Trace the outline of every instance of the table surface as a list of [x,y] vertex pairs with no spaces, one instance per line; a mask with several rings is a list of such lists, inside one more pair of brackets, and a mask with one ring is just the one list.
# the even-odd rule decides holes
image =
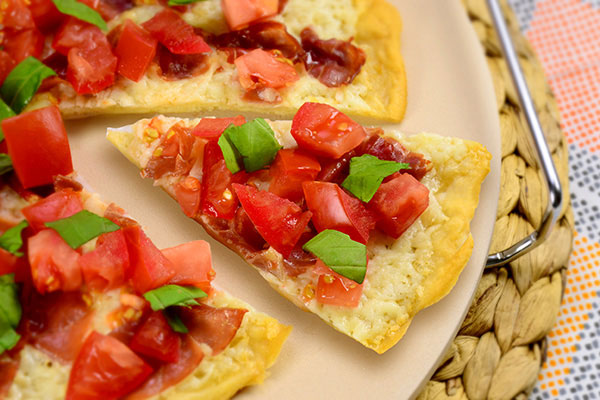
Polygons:
[[571,199],[576,222],[574,246],[567,274],[567,286],[556,326],[549,335],[547,359],[542,368],[537,385],[532,395],[532,399],[600,399],[600,115],[600,0],[509,0],[520,22],[523,32],[532,44],[544,68],[547,79],[557,99],[561,115],[561,125],[569,145],[569,175]]

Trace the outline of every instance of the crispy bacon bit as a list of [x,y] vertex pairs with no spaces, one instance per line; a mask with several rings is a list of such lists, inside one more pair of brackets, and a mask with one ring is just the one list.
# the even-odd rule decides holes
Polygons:
[[143,170],[143,176],[158,179],[167,173],[174,176],[180,176],[188,173],[191,169],[195,160],[191,159],[192,152],[196,138],[195,136],[191,135],[191,129],[183,127],[181,124],[175,124],[169,129],[167,133],[162,135],[160,144],[154,152],[153,156]]
[[307,72],[324,84],[329,87],[337,87],[351,83],[360,71],[366,59],[365,53],[359,48],[351,44],[352,39],[345,41],[335,39],[321,40],[311,27],[307,27],[300,34],[303,48],[305,52],[303,59]]
[[400,173],[407,173],[413,176],[420,181],[426,173],[432,168],[431,161],[425,159],[422,154],[412,152],[403,147],[400,143],[395,140],[375,134],[365,140],[361,146],[361,154],[369,154],[378,157],[379,159],[410,164],[411,169],[407,170],[401,170]]
[[169,81],[189,78],[200,75],[208,70],[209,66],[208,61],[208,56],[203,54],[172,54],[167,48],[161,44],[158,44],[157,51],[157,58],[161,74],[164,79]]
[[233,59],[231,53],[228,62],[233,62],[233,60],[244,53],[244,50],[249,50],[258,48],[266,50],[278,50],[287,58],[295,62],[300,60],[303,53],[302,45],[291,35],[287,31],[285,25],[274,21],[266,21],[253,24],[246,28],[208,37],[207,42],[221,50],[225,50],[229,52],[233,51]]
[[125,211],[114,203],[111,203],[107,208],[104,213],[104,217],[110,220],[116,224],[123,228],[133,226],[138,226],[139,224],[134,220],[125,216]]
[[65,189],[71,189],[76,192],[79,192],[83,190],[83,186],[76,180],[70,176],[58,175],[54,177],[54,187],[55,191],[59,191]]

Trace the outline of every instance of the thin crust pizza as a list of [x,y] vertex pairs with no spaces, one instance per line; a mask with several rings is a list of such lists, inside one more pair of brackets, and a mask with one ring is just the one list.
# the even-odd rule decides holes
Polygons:
[[333,108],[324,104],[307,103],[300,108],[293,121],[267,121],[260,119],[246,122],[243,117],[229,118],[178,119],[160,116],[117,129],[108,129],[108,139],[147,177],[178,201],[184,213],[201,224],[209,234],[236,252],[251,265],[280,293],[301,308],[316,314],[333,327],[379,353],[385,352],[402,337],[417,312],[441,299],[451,290],[471,254],[473,243],[469,225],[477,205],[481,184],[489,170],[490,155],[482,145],[472,141],[429,134],[406,136],[398,132],[363,127]]
[[38,81],[45,79],[29,109],[56,103],[66,118],[103,114],[150,112],[194,112],[226,109],[289,117],[306,101],[327,103],[353,115],[396,121],[402,120],[406,104],[406,81],[400,46],[401,19],[395,7],[383,0],[334,0],[318,1],[288,0],[208,0],[188,2],[153,0],[127,0],[115,2],[108,0],[82,1],[78,8],[64,0],[54,0],[59,10],[51,0],[8,0],[0,15],[4,48],[0,53],[0,83],[16,65],[33,55],[50,69]]

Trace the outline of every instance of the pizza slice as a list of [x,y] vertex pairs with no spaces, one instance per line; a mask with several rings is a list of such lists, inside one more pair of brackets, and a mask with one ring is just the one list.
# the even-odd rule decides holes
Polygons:
[[[117,2],[106,0],[82,1],[89,6],[64,0],[7,0],[2,25],[4,49],[0,53],[0,84],[16,65],[34,56],[50,69],[20,68],[20,75],[29,74],[30,84],[44,82],[29,109],[56,103],[67,118],[110,113],[159,112],[194,112],[227,108],[248,112],[291,116],[305,100],[325,102],[357,115],[397,121],[402,119],[406,103],[406,82],[400,47],[401,20],[395,7],[382,0],[327,0],[315,1],[293,0],[215,0],[191,1],[127,0]],[[14,110],[20,105],[2,95]]]
[[[0,362],[0,399],[63,399],[228,398],[244,387],[262,382],[277,357],[291,329],[212,285],[215,276],[208,242],[197,241],[159,250],[146,235],[141,226],[114,204],[107,205],[95,194],[85,189],[74,173],[56,176],[56,169],[70,164],[70,153],[60,151],[61,141],[68,144],[58,109],[51,107],[9,118],[2,125],[16,172],[3,171],[0,180]],[[35,131],[41,147],[48,149],[47,143],[53,143],[52,155],[30,160],[37,148],[27,141],[28,129]],[[22,158],[29,151],[30,158]]]
[[301,308],[316,314],[333,327],[379,353],[385,352],[401,338],[418,311],[438,301],[450,291],[470,256],[473,244],[469,225],[477,205],[481,184],[489,170],[490,155],[482,145],[471,141],[428,134],[406,136],[396,131],[363,127],[331,106],[306,102],[291,121],[246,120],[242,117],[224,118],[181,119],[159,116],[117,129],[108,129],[108,138],[140,171],[177,200],[183,212],[201,224],[210,235],[237,253],[252,266],[280,293]]

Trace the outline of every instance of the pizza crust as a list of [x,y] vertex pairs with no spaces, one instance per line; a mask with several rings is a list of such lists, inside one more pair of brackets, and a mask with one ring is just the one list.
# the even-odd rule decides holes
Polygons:
[[[346,113],[358,116],[397,121],[403,118],[406,105],[406,77],[400,50],[401,19],[395,7],[383,0],[289,0],[284,12],[275,19],[285,23],[290,33],[297,37],[304,27],[311,25],[323,39],[334,38],[345,40],[354,37],[354,43],[367,53],[366,63],[351,85],[330,89],[302,70],[299,81],[290,87],[281,90],[282,102],[278,104],[248,101],[243,99],[244,91],[239,83],[234,65],[227,63],[225,55],[220,52],[211,52],[209,70],[196,77],[169,82],[159,77],[156,65],[149,69],[145,77],[136,83],[118,75],[115,85],[95,95],[80,96],[67,84],[60,84],[48,92],[38,94],[29,106],[28,111],[57,102],[64,118],[78,118],[100,114],[140,113],[149,112],[203,112],[226,109],[292,118],[298,108],[307,101],[327,103]],[[221,0],[206,0],[195,5],[184,17],[190,23],[213,31],[224,28],[224,19],[219,4]],[[141,24],[162,8],[157,6],[140,6],[126,12],[110,23],[112,27],[128,17]]]
[[[355,308],[337,307],[304,300],[303,291],[314,279],[306,273],[293,279],[283,272],[281,255],[271,248],[262,254],[280,267],[278,271],[268,271],[255,267],[278,292],[300,307],[318,315],[331,326],[379,353],[383,353],[400,340],[417,312],[441,299],[451,290],[471,255],[473,240],[470,231],[470,223],[478,203],[481,184],[489,171],[491,156],[481,144],[472,141],[424,133],[408,137],[393,130],[385,134],[394,137],[408,149],[423,154],[434,166],[420,181],[430,189],[430,205],[421,216],[397,241],[374,231],[368,244],[369,262],[363,293],[359,306]],[[131,126],[108,131],[108,139],[139,168],[145,166],[158,142],[146,143],[142,142],[143,132],[150,120],[142,120]],[[286,147],[295,147],[295,143],[289,132],[290,122],[270,122],[280,143]],[[163,178],[155,182],[172,196],[174,181]],[[165,126],[164,132],[179,119],[159,117],[158,121]],[[209,234],[219,240],[218,232],[213,232],[201,216],[196,220],[203,224]],[[182,120],[186,126],[194,126],[199,120]]]

